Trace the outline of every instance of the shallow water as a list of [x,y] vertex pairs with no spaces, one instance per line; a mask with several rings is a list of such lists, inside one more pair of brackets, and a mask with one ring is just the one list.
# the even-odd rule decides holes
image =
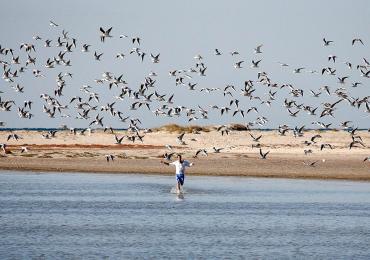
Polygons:
[[174,177],[168,176],[91,174],[71,174],[51,173],[45,174],[0,172],[0,259],[81,259],[174,258],[178,259],[253,258],[281,258],[370,259],[370,183],[339,181],[328,181],[211,177],[186,177],[184,199],[169,192],[174,184]]

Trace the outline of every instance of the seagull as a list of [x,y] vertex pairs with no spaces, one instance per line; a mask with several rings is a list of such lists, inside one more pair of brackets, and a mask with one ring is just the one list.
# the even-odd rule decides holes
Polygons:
[[251,148],[252,146],[252,149],[257,148],[261,148],[261,144],[259,143],[255,144],[252,144]]
[[260,60],[256,61],[252,60],[252,63],[251,68],[259,68],[258,64],[263,60]]
[[208,67],[204,67],[204,68],[199,70],[199,75],[202,76],[206,76],[205,73],[205,72],[207,68]]
[[141,58],[142,63],[143,62],[144,58],[146,54],[147,53],[142,52],[140,56]]
[[264,44],[261,44],[257,46],[254,50],[255,54],[259,54],[262,53],[261,48],[263,45]]
[[83,44],[82,48],[82,52],[89,52],[89,47],[92,45],[84,44]]
[[366,157],[365,157],[363,161],[364,162],[369,161],[370,163],[370,156]]
[[215,55],[221,55],[222,54],[216,47],[215,51]]
[[111,126],[107,127],[109,126],[105,126],[104,131],[105,132],[107,132],[109,129],[112,134],[114,133],[112,126],[111,128]]
[[350,77],[346,76],[341,78],[338,77],[338,83],[343,84],[345,84],[345,80]]
[[195,158],[197,158],[199,154],[203,154],[204,156],[208,156],[208,154],[206,150],[204,149],[201,149],[197,150],[197,151],[194,157]]
[[321,92],[317,92],[317,93],[312,90],[309,91],[311,92],[313,97],[317,97],[317,98],[323,93]]
[[365,72],[366,71],[361,70],[361,76],[363,77],[370,78],[370,70]]
[[172,153],[167,154],[169,153],[167,153],[163,154],[163,158],[168,161],[170,161],[172,156],[175,154],[174,152]]
[[69,39],[68,36],[68,31],[62,30],[63,39],[69,40],[67,39]]
[[50,21],[50,26],[55,27],[57,27],[60,26],[51,20]]
[[290,116],[294,117],[298,116],[296,115],[301,111],[299,110],[298,110],[294,112],[293,112],[289,109],[286,110],[288,111]]
[[121,144],[121,143],[124,138],[124,137],[123,135],[120,139],[116,134],[115,137],[116,143],[114,144]]
[[347,129],[351,126],[347,125],[353,121],[345,121],[341,123],[341,127],[345,128],[346,129]]
[[259,137],[254,137],[250,132],[249,134],[252,138],[254,142],[259,142],[262,137],[262,135],[258,136]]
[[142,40],[138,37],[134,37],[136,38],[132,38],[132,43],[135,44],[133,43],[137,42],[139,46],[140,44],[140,40]]
[[41,137],[42,135],[42,138],[47,139],[51,139],[50,135],[47,133],[42,133]]
[[1,143],[0,146],[0,147],[6,155],[7,154],[10,152],[6,149],[7,145],[5,143]]
[[225,125],[223,125],[217,128],[218,133],[219,132],[221,132],[222,137],[224,134],[228,135],[230,131],[230,129]]
[[199,55],[197,55],[193,58],[197,60],[201,60],[204,58],[202,56],[198,54]]
[[359,86],[359,85],[363,85],[362,84],[361,82],[356,82],[352,83],[352,86],[351,87],[355,88]]
[[289,65],[289,64],[281,62],[276,62],[279,64],[283,67],[288,67]]
[[27,147],[23,146],[21,148],[21,153],[28,152],[29,151]]
[[261,147],[259,150],[259,155],[260,153],[261,159],[268,159],[266,158],[267,156],[270,152],[271,151],[269,151],[265,153],[263,153]]
[[364,44],[362,40],[363,39],[358,38],[354,38],[352,41],[352,46],[357,42],[361,43],[363,46]]
[[149,74],[150,77],[154,77],[158,76],[155,72],[151,71]]
[[44,47],[49,47],[47,48],[51,47],[51,44],[52,40],[47,39],[46,41],[45,39],[45,43]]
[[103,127],[103,121],[102,123],[103,117],[99,118],[99,113],[97,116],[96,114],[95,120],[93,120],[90,124],[90,125],[94,124],[97,125],[101,125],[99,126]]
[[94,54],[95,60],[101,61],[100,60],[100,59],[103,54],[104,53],[98,54],[97,53],[95,50]]
[[366,60],[368,59],[364,58],[363,59],[363,60],[366,65],[366,67],[369,67],[370,66],[370,62]]
[[327,143],[323,143],[322,145],[321,143],[320,150],[322,150],[327,147],[330,147],[328,148],[333,149],[333,146],[331,144]]
[[195,85],[196,87],[197,83],[192,84],[189,82],[188,84],[189,90],[195,90]]
[[321,90],[325,90],[326,93],[330,96],[331,95],[330,91],[329,86],[324,86],[319,89]]
[[323,68],[321,71],[322,76],[325,72],[330,75],[336,75],[335,73],[336,71],[337,70],[332,68],[328,67],[327,68]]
[[363,147],[365,147],[364,143],[360,141],[356,140],[354,140],[350,143],[349,148],[350,149],[352,149],[352,147],[357,147],[359,146],[355,146],[358,144],[362,146]]
[[335,55],[329,55],[328,57],[328,61],[332,61],[331,60],[335,63],[337,58],[337,56]]
[[349,69],[352,69],[352,63],[348,62],[345,62],[343,63],[347,65]]
[[293,70],[293,73],[302,73],[300,72],[306,68],[302,67],[301,68],[297,68]]
[[323,38],[324,44],[322,45],[327,46],[332,45],[330,44],[334,42],[330,40],[326,40],[325,38]]
[[311,136],[311,141],[312,143],[316,143],[315,140],[315,139],[320,138],[322,138],[322,136],[318,134],[316,136],[315,134],[312,138]]
[[106,158],[107,162],[112,161],[113,163],[115,156],[111,154],[107,154],[109,155],[106,155]]
[[122,53],[117,53],[116,56],[116,58],[124,59],[125,55]]
[[45,67],[48,68],[54,68],[54,61],[51,61],[49,58],[46,62],[46,63]]
[[9,134],[7,138],[7,142],[8,141],[13,138],[14,140],[18,141],[18,140],[23,138],[14,133],[11,134]]
[[317,162],[319,161],[315,161],[313,162],[303,162],[303,164],[311,167],[315,167]]
[[157,54],[155,57],[152,53],[151,56],[153,64],[154,63],[159,63],[159,58],[160,54]]
[[105,38],[111,38],[112,36],[110,35],[112,28],[111,26],[108,30],[104,30],[101,26],[100,28],[101,36],[100,35],[101,42],[104,42],[105,40]]
[[238,61],[240,62],[236,62],[234,65],[234,69],[235,68],[237,69],[242,68],[241,65],[244,61]]
[[183,140],[183,138],[185,134],[185,132],[181,133],[178,137],[177,135],[176,141],[180,144],[184,145],[185,143]]
[[214,153],[221,153],[219,152],[225,148],[219,148],[213,147]]

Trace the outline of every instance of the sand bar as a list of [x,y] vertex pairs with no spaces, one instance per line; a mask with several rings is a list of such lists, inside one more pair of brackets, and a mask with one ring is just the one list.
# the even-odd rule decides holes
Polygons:
[[[195,163],[194,167],[188,169],[188,175],[235,176],[329,179],[363,180],[370,181],[370,162],[363,162],[364,158],[370,155],[370,133],[366,131],[361,131],[356,134],[362,137],[365,147],[348,148],[351,138],[347,131],[306,131],[303,137],[296,138],[291,135],[281,136],[275,131],[233,131],[227,136],[221,136],[218,131],[202,132],[198,134],[185,134],[184,139],[186,145],[181,145],[176,142],[177,133],[170,133],[161,131],[146,134],[143,143],[139,142],[132,143],[125,139],[121,145],[115,144],[114,134],[98,131],[88,135],[74,135],[66,131],[59,131],[54,139],[41,139],[41,132],[23,130],[14,132],[23,138],[17,141],[13,140],[6,141],[8,132],[0,132],[0,142],[7,144],[10,153],[0,155],[0,169],[6,170],[35,171],[88,172],[162,174],[174,174],[174,168],[159,163],[163,154],[170,151],[164,147],[169,143],[173,148],[173,152],[178,152],[183,154],[185,158]],[[252,144],[256,144],[248,134],[263,135],[260,142],[263,151],[271,151],[266,160],[260,159],[258,148],[252,148]],[[308,146],[304,145],[304,141],[317,134],[321,135],[317,142]],[[208,151],[208,156],[200,156],[194,159],[195,152],[202,147]],[[320,149],[321,143],[331,143],[335,149]],[[114,162],[107,162],[105,156],[112,153],[115,157]],[[212,147],[224,147],[220,153],[214,153]],[[21,146],[28,146],[28,153],[21,153]],[[312,154],[304,155],[304,149],[312,149]],[[117,131],[118,136],[124,135],[125,131]],[[317,161],[314,167],[305,165]]]

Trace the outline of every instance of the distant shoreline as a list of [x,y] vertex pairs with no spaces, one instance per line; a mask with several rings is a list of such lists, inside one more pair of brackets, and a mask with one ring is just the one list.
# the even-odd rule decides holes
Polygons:
[[[63,127],[23,127],[0,127],[0,132],[7,131],[69,131],[71,127]],[[177,131],[181,131],[181,128],[191,127],[195,128],[199,127],[200,128],[215,128],[219,125],[212,125],[214,124],[206,125],[188,125],[166,124],[149,128],[147,129],[160,129],[170,125],[175,125],[180,129]],[[334,132],[338,131],[342,131],[349,132],[352,128],[345,129],[341,128],[330,128],[324,129],[319,127],[315,128],[305,127],[304,130],[307,131],[334,131]],[[238,130],[234,129],[234,131],[277,131],[279,128],[249,128],[251,129]],[[127,131],[127,128],[114,128],[113,126],[113,130],[120,131]],[[103,131],[105,128],[92,128],[93,131]],[[358,131],[369,131],[370,128],[358,128]],[[87,128],[83,127],[75,127],[74,129],[79,131]],[[236,125],[243,125],[238,123],[230,123],[229,126]]]
[[[294,159],[290,154],[276,156],[268,160],[261,160],[251,155],[242,159],[230,158],[218,158],[218,156],[214,156],[210,159],[200,159],[188,158],[196,165],[187,170],[187,176],[214,176],[278,178],[299,179],[338,180],[363,181],[370,181],[370,166],[365,163],[358,164],[358,160],[354,158],[343,158],[336,160],[335,158],[329,157],[325,163],[322,163],[316,167],[312,167],[303,165],[300,158]],[[12,158],[0,157],[0,170],[19,171],[46,172],[100,173],[119,174],[137,174],[160,175],[174,175],[174,168],[160,164],[160,159],[117,159],[112,163],[107,163],[102,159],[98,159],[90,160],[86,158]]]
[[[160,164],[160,160],[164,160],[164,154],[182,154],[184,159],[194,162],[195,166],[188,169],[188,175],[216,176],[225,176],[283,178],[349,180],[370,181],[370,161],[363,162],[370,154],[370,133],[366,131],[356,131],[362,138],[364,146],[359,145],[349,148],[352,138],[350,133],[343,131],[330,131],[308,130],[304,131],[303,136],[294,136],[292,130],[283,136],[276,131],[262,131],[258,130],[244,131],[232,131],[228,134],[223,135],[218,131],[208,128],[199,131],[190,127],[180,130],[186,130],[181,144],[177,139],[179,135],[177,128],[171,128],[172,131],[157,130],[143,134],[143,143],[139,140],[129,140],[125,131],[115,130],[113,134],[109,131],[96,131],[84,134],[67,131],[58,131],[54,137],[45,138],[40,132],[23,130],[15,132],[21,137],[16,141],[13,137],[7,141],[9,132],[0,132],[0,142],[6,143],[7,153],[0,151],[0,170],[6,170],[60,172],[125,173],[150,174],[174,174],[175,168]],[[207,156],[201,152],[195,159],[196,152],[200,149],[207,150]],[[261,160],[260,149],[265,153],[269,152],[266,158]],[[113,155],[114,161],[107,162],[107,155]],[[122,138],[122,144],[117,143],[116,137]],[[257,137],[262,136],[256,142],[251,136]],[[331,144],[331,148],[322,146],[322,144]],[[214,147],[221,149],[217,154]],[[314,135],[316,140],[311,141]],[[27,151],[21,151],[26,147]],[[174,155],[171,160],[175,159]]]

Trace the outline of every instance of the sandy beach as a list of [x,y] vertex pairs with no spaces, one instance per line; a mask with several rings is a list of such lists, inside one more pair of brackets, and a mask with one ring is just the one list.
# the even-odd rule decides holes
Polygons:
[[[126,139],[120,144],[115,144],[114,134],[98,130],[90,134],[80,135],[73,135],[68,130],[58,131],[55,138],[45,139],[41,137],[42,131],[13,131],[23,139],[6,141],[9,131],[0,132],[0,140],[7,143],[9,153],[0,156],[0,169],[7,170],[79,172],[133,173],[154,174],[174,174],[174,168],[159,163],[164,153],[177,152],[183,154],[184,158],[195,163],[194,167],[188,169],[188,175],[237,176],[331,179],[370,180],[370,165],[369,161],[363,162],[364,158],[370,155],[370,146],[348,149],[352,138],[347,131],[323,131],[313,130],[305,131],[304,136],[296,138],[292,135],[282,136],[276,131],[232,131],[229,135],[223,136],[215,130],[197,133],[186,133],[184,137],[185,145],[180,145],[176,142],[177,132],[158,131],[146,134],[143,143],[139,142],[132,143]],[[255,136],[263,135],[260,141],[263,152],[270,151],[266,160],[261,160],[258,148],[252,148],[252,144],[257,144],[250,137],[249,133]],[[366,131],[360,131],[356,134],[361,136],[365,144],[370,143],[370,133]],[[322,138],[316,139],[317,143],[306,146],[303,142],[320,133]],[[203,148],[208,151],[208,156],[200,155],[194,159],[196,151]],[[321,143],[330,143],[335,149],[324,148],[320,150]],[[106,162],[106,154],[112,154],[116,159],[112,162]],[[220,153],[215,153],[212,147],[223,147]],[[114,131],[117,136],[124,136],[126,131]],[[21,147],[28,147],[29,152],[21,153]],[[312,153],[307,155],[303,154],[305,149],[311,149]],[[173,152],[166,148],[166,144],[173,146]],[[315,166],[306,165],[316,161]]]

